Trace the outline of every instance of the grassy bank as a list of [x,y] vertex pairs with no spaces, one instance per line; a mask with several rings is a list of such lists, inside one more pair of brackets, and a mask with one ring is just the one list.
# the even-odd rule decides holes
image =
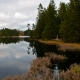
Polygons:
[[60,50],[64,51],[69,50],[76,50],[74,51],[79,50],[80,50],[80,43],[65,43],[60,40],[48,40],[44,41],[40,39],[38,40],[36,41],[38,41],[45,44],[52,45],[57,45],[59,51]]

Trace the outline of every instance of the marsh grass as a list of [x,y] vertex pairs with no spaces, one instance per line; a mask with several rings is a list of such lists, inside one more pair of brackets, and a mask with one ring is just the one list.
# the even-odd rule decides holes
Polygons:
[[62,71],[60,74],[60,80],[80,80],[80,65],[76,64],[74,64],[69,67],[71,68],[66,71]]
[[[12,76],[8,76],[2,80],[53,80],[53,75],[54,77],[53,70],[48,67],[52,66],[51,60],[58,60],[56,59],[61,60],[68,59],[66,57],[62,55],[63,56],[59,55],[58,55],[54,53],[46,53],[46,55],[45,53],[46,57],[41,57],[43,58],[40,57],[33,60],[32,62],[29,70],[28,73],[24,74],[20,76],[21,75]],[[69,70],[65,71],[61,71],[59,75],[59,80],[80,80],[80,66],[76,64],[72,65],[71,65]]]
[[40,39],[38,41],[45,44],[53,45],[57,45],[58,46],[58,50],[66,51],[67,50],[80,50],[80,43],[65,43],[61,40],[56,41],[58,40],[54,41],[56,40],[46,40],[44,41]]
[[45,56],[49,57],[49,59],[53,62],[57,61],[59,62],[66,61],[64,60],[69,59],[64,55],[60,55],[53,53],[45,53]]

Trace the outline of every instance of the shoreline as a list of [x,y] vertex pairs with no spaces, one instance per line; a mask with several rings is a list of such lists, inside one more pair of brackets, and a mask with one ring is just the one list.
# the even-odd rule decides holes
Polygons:
[[60,40],[48,40],[44,41],[40,39],[37,40],[37,39],[34,40],[44,44],[53,45],[57,45],[58,50],[65,51],[69,50],[70,51],[80,51],[80,43],[65,43]]
[[1,37],[0,38],[29,38],[31,36],[3,36]]

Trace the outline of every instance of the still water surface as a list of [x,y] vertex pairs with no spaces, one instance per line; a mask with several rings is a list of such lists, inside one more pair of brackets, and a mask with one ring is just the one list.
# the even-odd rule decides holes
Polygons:
[[29,69],[31,64],[32,60],[38,57],[43,57],[45,53],[52,52],[53,52],[60,55],[64,55],[69,59],[67,60],[62,62],[58,61],[53,61],[53,64],[52,68],[54,69],[56,63],[58,65],[59,69],[66,70],[68,68],[69,68],[70,65],[76,63],[80,63],[80,51],[74,52],[76,51],[68,51],[64,52],[62,51],[58,51],[57,46],[58,45],[47,45],[39,43],[40,42],[29,41],[28,38],[2,38],[1,40],[0,38],[0,80],[1,80],[1,78],[2,78],[9,75],[14,75],[18,74],[20,75],[24,73],[28,72]]
[[[8,75],[13,75],[20,74],[24,73],[28,71],[30,67],[30,65],[33,59],[37,57],[33,54],[32,49],[30,46],[30,51],[28,47],[29,47],[29,42],[27,42],[23,40],[21,41],[17,41],[16,43],[10,42],[9,43],[3,42],[5,43],[1,42],[0,45],[0,79]],[[9,39],[10,41],[12,40],[10,39]]]

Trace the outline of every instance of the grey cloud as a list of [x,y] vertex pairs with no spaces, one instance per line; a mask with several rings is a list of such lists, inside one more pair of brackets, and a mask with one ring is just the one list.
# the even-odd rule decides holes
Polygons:
[[[47,7],[49,3],[50,0],[45,0],[47,1],[43,0],[0,0],[0,29],[4,27],[5,29],[6,27],[12,29],[17,28],[15,29],[25,30],[26,28],[27,23],[31,23],[31,24],[36,22],[37,12],[38,14],[37,10],[39,3],[42,3],[44,7]],[[58,2],[59,4],[60,0],[55,0],[57,4]],[[63,0],[65,3],[66,0],[65,1]]]
[[20,0],[0,0],[0,3],[12,3],[16,1],[16,2]]

